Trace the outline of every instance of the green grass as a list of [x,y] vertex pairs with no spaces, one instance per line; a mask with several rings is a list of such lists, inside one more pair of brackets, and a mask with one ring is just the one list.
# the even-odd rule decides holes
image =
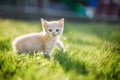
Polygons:
[[61,36],[61,40],[62,40],[65,46],[66,50],[65,54],[55,48],[52,55],[51,59],[44,58],[43,55],[39,54],[40,53],[31,55],[30,54],[22,55],[14,54],[12,51],[11,43],[15,37],[19,36],[20,35],[26,34],[34,32],[38,32],[42,30],[41,27],[40,21],[38,22],[21,21],[15,20],[4,19],[0,19],[0,80],[120,80],[120,28],[119,23],[117,24],[112,24],[95,22],[87,23],[79,23],[65,22],[65,27],[63,35]]

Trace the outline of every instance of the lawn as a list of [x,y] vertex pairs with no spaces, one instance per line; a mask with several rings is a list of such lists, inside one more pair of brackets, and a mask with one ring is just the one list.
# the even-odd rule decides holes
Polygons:
[[76,23],[65,21],[65,27],[63,35],[62,34],[61,39],[65,45],[66,51],[67,52],[63,53],[56,48],[53,51],[53,55],[52,53],[51,59],[44,58],[44,57],[41,53],[35,54],[27,54],[19,55],[13,52],[12,49],[11,44],[14,38],[21,35],[30,33],[34,32],[38,32],[42,30],[40,21],[24,21],[16,20],[4,19],[0,19],[0,80],[120,80],[120,23],[116,24],[113,24],[101,22],[78,23]]

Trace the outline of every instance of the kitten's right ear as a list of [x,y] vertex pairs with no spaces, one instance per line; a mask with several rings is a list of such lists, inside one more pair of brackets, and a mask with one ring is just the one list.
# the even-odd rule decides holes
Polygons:
[[59,20],[59,25],[62,27],[64,27],[64,18],[63,18]]
[[47,21],[42,18],[41,19],[42,27],[45,28],[46,28],[47,24]]

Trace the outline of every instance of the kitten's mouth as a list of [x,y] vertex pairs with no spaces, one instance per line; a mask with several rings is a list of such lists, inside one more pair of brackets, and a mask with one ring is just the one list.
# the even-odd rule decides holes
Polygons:
[[53,34],[49,36],[52,38],[56,37],[56,35],[53,35]]
[[51,35],[54,37],[56,37],[56,35]]

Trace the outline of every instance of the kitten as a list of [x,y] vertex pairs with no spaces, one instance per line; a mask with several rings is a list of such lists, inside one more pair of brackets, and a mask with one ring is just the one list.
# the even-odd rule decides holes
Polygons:
[[20,54],[23,53],[30,53],[39,52],[43,52],[44,55],[48,55],[49,57],[51,55],[51,51],[54,46],[57,45],[58,48],[64,52],[65,50],[63,45],[59,38],[59,37],[62,33],[64,28],[64,18],[63,18],[58,21],[51,21],[49,22],[43,19],[41,19],[42,27],[43,31],[39,33],[35,33],[24,35],[21,36],[16,38],[13,42],[12,44],[14,52],[16,52]]

